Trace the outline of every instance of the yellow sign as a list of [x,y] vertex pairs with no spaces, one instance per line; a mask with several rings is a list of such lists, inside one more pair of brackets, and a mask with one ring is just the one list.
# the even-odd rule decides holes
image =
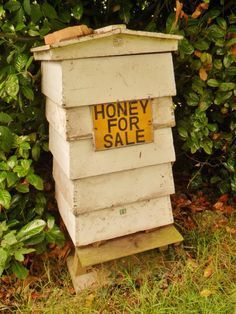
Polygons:
[[100,104],[92,106],[92,112],[95,140],[95,150],[102,150],[127,146],[131,145],[148,143],[153,141],[153,133],[152,116],[151,99],[142,99],[144,100],[139,100],[116,102],[114,103]]

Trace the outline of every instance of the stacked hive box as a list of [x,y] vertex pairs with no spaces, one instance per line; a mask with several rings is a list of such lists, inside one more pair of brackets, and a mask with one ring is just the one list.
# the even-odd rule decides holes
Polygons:
[[[171,164],[175,159],[171,129],[174,125],[174,119],[171,96],[175,95],[175,85],[171,52],[177,49],[177,42],[181,37],[161,34],[127,30],[124,26],[119,25],[96,30],[94,34],[76,39],[33,49],[35,59],[42,61],[42,90],[46,97],[46,115],[49,122],[49,147],[54,157],[53,173],[56,185],[56,196],[60,212],[75,246],[81,246],[171,224],[173,219],[169,195],[174,192]],[[120,118],[121,125],[117,126]]]

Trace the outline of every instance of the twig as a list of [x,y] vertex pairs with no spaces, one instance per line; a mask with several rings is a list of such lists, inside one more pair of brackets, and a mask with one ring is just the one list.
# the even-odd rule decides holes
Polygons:
[[41,36],[36,36],[32,37],[28,36],[17,36],[14,34],[12,34],[0,32],[0,38],[4,38],[11,39],[18,41],[34,41],[42,39],[39,37]]

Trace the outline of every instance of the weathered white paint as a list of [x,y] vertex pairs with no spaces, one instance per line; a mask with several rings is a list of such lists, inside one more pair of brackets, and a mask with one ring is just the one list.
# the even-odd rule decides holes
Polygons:
[[137,169],[122,171],[114,173],[97,176],[74,180],[70,180],[64,173],[54,158],[53,167],[53,174],[57,187],[59,188],[74,214],[77,214],[97,210],[114,206],[119,206],[134,202],[146,200],[157,197],[174,193],[174,186],[172,174],[172,168],[171,163],[145,167]]
[[[78,107],[74,108],[63,108],[50,100],[48,97],[46,100],[46,116],[48,121],[59,134],[64,138],[69,141],[74,140],[81,138],[92,138],[93,134],[93,129],[91,113],[90,114],[89,106]],[[152,100],[153,124],[154,129],[166,127],[173,127],[175,124],[173,105],[172,98],[170,97],[163,97],[161,98],[156,98]]]
[[94,34],[60,42],[52,45],[47,45],[34,48],[31,50],[34,54],[35,60],[60,60],[84,58],[103,56],[135,54],[147,53],[168,52],[177,50],[178,41],[182,39],[182,36],[171,35],[153,32],[149,32],[129,30],[123,25],[114,25],[106,28],[95,30]]
[[87,245],[99,241],[111,239],[140,231],[147,230],[173,223],[173,219],[170,200],[168,196],[130,204],[82,214],[75,216],[72,212],[70,206],[64,198],[60,190],[57,187],[56,192],[56,197],[61,215],[74,244],[77,246]]
[[93,130],[92,119],[89,106],[78,107],[65,109],[51,101],[48,97],[46,100],[46,115],[48,122],[54,127],[61,136],[67,140],[71,140],[75,139],[84,138],[82,137],[92,138],[93,134]]
[[65,107],[73,107],[112,102],[129,100],[172,96],[176,94],[174,76],[171,53],[162,53],[158,54],[152,54],[106,57],[70,60],[56,62],[42,61],[42,90],[44,94],[54,102]]
[[49,128],[49,148],[62,169],[70,179],[77,179],[85,177],[93,176],[120,171],[125,170],[138,168],[153,165],[171,162],[175,161],[175,154],[173,144],[172,132],[170,128],[158,129],[154,131],[154,142],[146,144],[130,146],[102,151],[94,151],[93,139],[85,139],[77,141],[68,142],[60,136],[51,125]]
[[63,94],[62,87],[62,68],[60,63],[58,62],[48,62],[46,61],[41,63],[42,80],[41,81],[42,87],[41,85],[42,92],[46,95],[50,95],[51,99],[53,99],[55,103],[62,103],[62,92]]

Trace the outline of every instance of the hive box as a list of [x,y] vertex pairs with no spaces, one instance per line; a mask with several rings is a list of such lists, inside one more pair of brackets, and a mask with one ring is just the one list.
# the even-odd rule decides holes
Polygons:
[[[171,97],[176,93],[171,51],[177,50],[177,43],[181,36],[127,30],[124,25],[114,25],[101,29],[95,30],[93,34],[75,39],[33,49],[35,60],[41,60],[42,76],[42,90],[46,97],[46,115],[49,122],[49,146],[54,158],[53,174],[56,187],[56,194],[59,210],[75,246],[84,246],[98,241],[109,240],[138,232],[172,224],[173,218],[169,196],[174,192],[174,188],[171,165],[175,158],[171,128],[175,124]],[[145,243],[142,243],[142,250],[145,250]],[[121,251],[117,256],[123,256]]]

